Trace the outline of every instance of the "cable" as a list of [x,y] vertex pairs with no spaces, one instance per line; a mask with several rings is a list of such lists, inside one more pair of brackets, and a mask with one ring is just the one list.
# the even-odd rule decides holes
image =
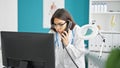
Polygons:
[[62,41],[63,49],[64,47],[66,51],[72,61],[77,68],[79,68],[75,61],[74,61],[72,57],[63,43]]
[[105,43],[105,39],[103,35],[99,32],[98,31],[98,35],[102,38],[103,42],[101,48],[100,47],[99,59],[102,55],[103,47]]

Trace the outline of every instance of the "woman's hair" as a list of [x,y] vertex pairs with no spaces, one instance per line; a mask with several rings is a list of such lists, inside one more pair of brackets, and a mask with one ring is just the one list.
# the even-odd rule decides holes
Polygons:
[[57,18],[63,20],[67,22],[68,21],[72,21],[69,23],[73,23],[72,24],[70,29],[72,30],[74,28],[75,24],[75,23],[72,18],[68,11],[64,10],[66,9],[61,8],[59,9],[57,9],[53,15],[51,19],[51,29],[54,29],[52,30],[56,31],[54,27],[52,27],[52,26],[54,23],[54,19]]

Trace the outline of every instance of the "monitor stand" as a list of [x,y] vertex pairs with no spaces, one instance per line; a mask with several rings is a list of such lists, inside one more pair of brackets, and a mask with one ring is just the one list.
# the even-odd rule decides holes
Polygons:
[[28,61],[20,61],[20,66],[17,68],[27,68],[28,64]]
[[[29,68],[27,67],[28,65],[28,61],[20,61],[20,63],[19,67],[17,67],[18,68]],[[16,68],[16,67],[2,67],[5,68]]]

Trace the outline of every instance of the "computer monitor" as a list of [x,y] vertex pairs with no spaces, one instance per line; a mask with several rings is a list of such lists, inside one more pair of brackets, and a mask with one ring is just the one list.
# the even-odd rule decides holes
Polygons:
[[49,33],[40,33],[24,32],[14,32],[6,31],[2,31],[1,34],[1,41],[2,55],[3,65],[8,68],[55,68],[55,63],[54,46],[54,35]]

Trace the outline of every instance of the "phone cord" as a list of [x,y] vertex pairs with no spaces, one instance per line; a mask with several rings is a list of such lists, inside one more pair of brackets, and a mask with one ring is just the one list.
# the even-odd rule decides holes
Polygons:
[[62,41],[63,49],[64,47],[66,51],[72,61],[77,68],[79,68],[75,61],[74,61],[72,57],[63,43]]

